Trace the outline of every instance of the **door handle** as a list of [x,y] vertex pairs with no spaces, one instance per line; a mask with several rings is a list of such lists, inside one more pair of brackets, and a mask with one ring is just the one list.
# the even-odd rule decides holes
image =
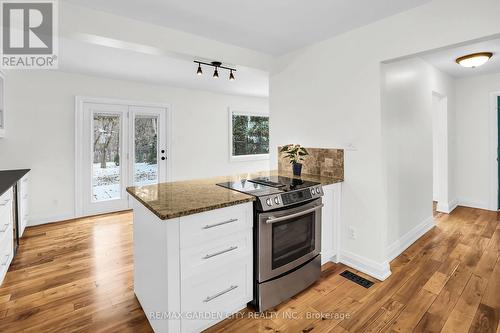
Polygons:
[[9,224],[5,224],[3,229],[1,231],[0,229],[0,233],[2,233],[6,232],[10,224],[8,223]]
[[324,206],[324,204],[320,204],[320,205],[314,207],[303,211],[288,215],[276,218],[271,216],[266,221],[267,224],[270,224],[282,221],[293,218],[302,216],[320,209]]
[[7,255],[4,256],[5,260],[5,261],[1,263],[1,266],[6,266],[9,260],[10,256],[10,255],[11,254]]

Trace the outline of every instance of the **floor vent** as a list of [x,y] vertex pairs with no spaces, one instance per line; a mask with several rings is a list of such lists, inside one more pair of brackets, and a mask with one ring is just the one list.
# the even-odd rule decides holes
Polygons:
[[353,282],[357,284],[363,286],[361,287],[367,288],[371,287],[374,283],[350,271],[347,270],[343,272],[340,275]]

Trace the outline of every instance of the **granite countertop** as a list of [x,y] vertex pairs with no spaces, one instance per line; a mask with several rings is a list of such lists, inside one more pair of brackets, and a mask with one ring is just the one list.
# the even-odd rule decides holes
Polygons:
[[[255,197],[216,185],[217,183],[275,175],[290,177],[294,177],[292,173],[273,171],[265,171],[261,172],[249,173],[228,176],[195,180],[172,182],[144,186],[128,187],[126,191],[162,220],[170,219],[239,204],[255,201]],[[325,186],[343,181],[343,179],[334,178],[303,174],[299,179],[318,182]]]
[[2,195],[17,182],[26,174],[31,170],[29,169],[20,169],[18,170],[4,170],[0,171],[0,195]]

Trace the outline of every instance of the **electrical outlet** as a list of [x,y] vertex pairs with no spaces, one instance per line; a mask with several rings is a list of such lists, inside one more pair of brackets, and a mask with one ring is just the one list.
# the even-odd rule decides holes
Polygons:
[[357,237],[356,229],[354,227],[350,226],[349,228],[348,226],[348,230],[349,238],[355,240]]

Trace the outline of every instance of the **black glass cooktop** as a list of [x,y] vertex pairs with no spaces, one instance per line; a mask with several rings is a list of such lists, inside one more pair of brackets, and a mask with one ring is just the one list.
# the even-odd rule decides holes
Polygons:
[[219,183],[217,185],[238,191],[256,196],[261,196],[286,192],[292,191],[314,186],[321,184],[319,183],[292,178],[279,176],[271,176],[269,177],[261,177],[253,179],[231,182]]

